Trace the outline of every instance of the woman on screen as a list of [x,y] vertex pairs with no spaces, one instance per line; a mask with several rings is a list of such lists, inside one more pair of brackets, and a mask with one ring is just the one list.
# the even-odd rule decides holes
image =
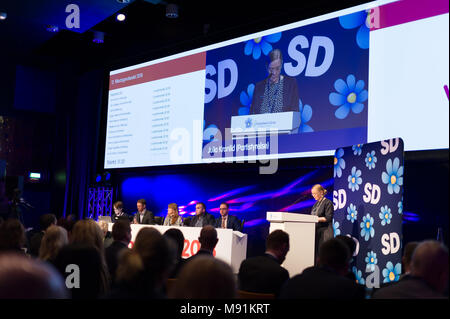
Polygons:
[[250,109],[250,114],[276,113],[280,112],[299,111],[299,94],[296,79],[285,75],[281,75],[283,61],[282,52],[278,49],[274,49],[269,54],[269,62],[267,66],[268,74],[267,78],[257,83],[254,90],[252,103]]
[[182,219],[178,212],[178,207],[176,203],[172,203],[168,205],[168,212],[163,224],[165,226],[182,226]]
[[316,201],[312,208],[311,215],[315,215],[318,216],[318,223],[316,223],[316,228],[315,253],[318,257],[318,250],[321,244],[325,241],[329,239],[333,238],[333,232],[332,223],[334,211],[333,203],[329,199],[325,198],[327,191],[321,184],[317,184],[312,187],[311,192],[312,196]]

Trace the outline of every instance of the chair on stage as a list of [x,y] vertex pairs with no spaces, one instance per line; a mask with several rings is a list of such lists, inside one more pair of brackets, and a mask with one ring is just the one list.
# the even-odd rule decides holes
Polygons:
[[162,225],[164,221],[164,218],[160,216],[155,216],[154,218],[156,226],[157,225]]
[[242,232],[244,226],[245,220],[246,219],[242,219],[241,222],[240,231]]
[[241,299],[275,299],[275,294],[267,293],[261,293],[251,292],[243,290],[238,290],[238,298]]

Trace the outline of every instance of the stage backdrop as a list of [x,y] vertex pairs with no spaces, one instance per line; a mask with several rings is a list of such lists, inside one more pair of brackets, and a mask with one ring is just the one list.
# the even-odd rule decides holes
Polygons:
[[389,140],[367,144],[360,144],[337,149],[335,153],[334,164],[334,189],[333,193],[334,213],[333,227],[335,236],[340,235],[351,236],[358,244],[352,260],[351,268],[359,283],[364,285],[368,288],[373,288],[385,283],[398,280],[401,273],[403,190],[404,163],[403,158],[404,145],[402,139],[396,138]]

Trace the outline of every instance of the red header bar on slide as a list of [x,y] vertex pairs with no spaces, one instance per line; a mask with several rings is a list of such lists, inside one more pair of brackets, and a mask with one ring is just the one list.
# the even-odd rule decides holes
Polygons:
[[435,16],[449,12],[449,0],[401,0],[396,2],[391,3],[375,8],[371,10],[371,25],[370,30],[372,31],[402,24]]
[[152,65],[139,68],[121,73],[115,74],[110,77],[110,81],[109,90],[113,90],[125,87],[152,81],[179,75],[197,71],[204,70],[206,63],[206,52],[200,53]]

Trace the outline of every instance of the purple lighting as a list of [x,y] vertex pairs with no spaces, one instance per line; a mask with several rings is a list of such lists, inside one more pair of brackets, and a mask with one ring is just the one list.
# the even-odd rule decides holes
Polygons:
[[221,200],[225,198],[230,197],[237,194],[242,193],[251,189],[255,187],[256,186],[248,186],[240,188],[239,188],[222,194],[208,200],[208,202],[216,201]]

